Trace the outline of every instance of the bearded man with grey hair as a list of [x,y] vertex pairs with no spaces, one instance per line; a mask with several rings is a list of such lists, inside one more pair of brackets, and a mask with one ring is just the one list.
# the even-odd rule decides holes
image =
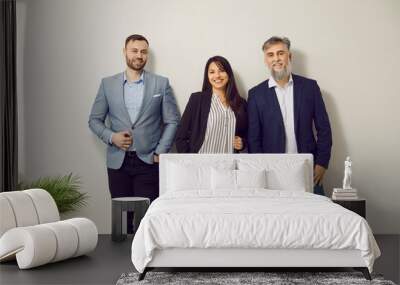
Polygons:
[[[324,195],[322,183],[325,172],[328,167],[331,154],[332,138],[330,123],[319,87],[316,81],[292,73],[292,54],[290,50],[290,42],[288,38],[272,37],[262,45],[265,62],[271,74],[270,78],[249,90],[248,97],[248,114],[249,118],[248,141],[248,149],[250,153],[312,153],[314,157],[314,193]],[[316,131],[314,134],[314,126]]]

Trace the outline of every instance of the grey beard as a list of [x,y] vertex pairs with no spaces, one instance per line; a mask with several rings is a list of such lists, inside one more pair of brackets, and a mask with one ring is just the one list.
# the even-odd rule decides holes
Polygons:
[[271,69],[271,74],[273,78],[277,81],[280,81],[290,76],[291,72],[291,63],[289,63],[284,69],[278,72],[273,69]]

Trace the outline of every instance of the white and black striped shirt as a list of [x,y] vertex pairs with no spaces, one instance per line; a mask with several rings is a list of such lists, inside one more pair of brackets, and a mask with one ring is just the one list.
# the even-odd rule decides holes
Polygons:
[[233,111],[229,106],[225,107],[219,99],[217,95],[213,93],[211,103],[210,111],[208,117],[207,126],[204,140],[202,145],[198,153],[233,153],[233,146],[235,131],[236,120],[235,115]]

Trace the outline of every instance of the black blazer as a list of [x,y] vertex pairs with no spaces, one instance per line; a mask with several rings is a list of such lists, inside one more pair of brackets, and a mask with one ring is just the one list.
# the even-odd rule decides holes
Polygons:
[[[208,92],[198,92],[191,94],[189,101],[182,116],[176,135],[175,143],[179,153],[198,153],[203,143],[206,131],[209,112],[210,111],[212,94]],[[247,103],[242,97],[239,110],[235,112],[236,121],[235,136],[241,137],[243,142],[244,148],[247,137],[248,118],[247,113]]]
[[[332,136],[330,124],[323,99],[318,85],[316,81],[307,78],[292,74],[294,85],[294,124],[298,153],[312,153],[314,156],[314,163],[327,168],[330,160],[332,143]],[[249,116],[248,149],[250,153],[285,153],[286,138],[282,115],[274,87],[269,89],[267,80],[249,90],[248,102]],[[313,124],[314,124],[316,131],[317,140],[314,135]]]

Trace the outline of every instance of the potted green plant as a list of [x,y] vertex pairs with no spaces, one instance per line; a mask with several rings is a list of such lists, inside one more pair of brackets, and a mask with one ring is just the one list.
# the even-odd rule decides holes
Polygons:
[[18,184],[18,190],[22,190],[36,188],[40,188],[46,190],[54,199],[60,213],[66,213],[74,211],[83,206],[87,205],[87,200],[90,196],[86,193],[81,193],[79,189],[81,185],[80,177],[71,173],[63,176],[46,177],[42,177],[30,183],[25,183],[23,182]]

